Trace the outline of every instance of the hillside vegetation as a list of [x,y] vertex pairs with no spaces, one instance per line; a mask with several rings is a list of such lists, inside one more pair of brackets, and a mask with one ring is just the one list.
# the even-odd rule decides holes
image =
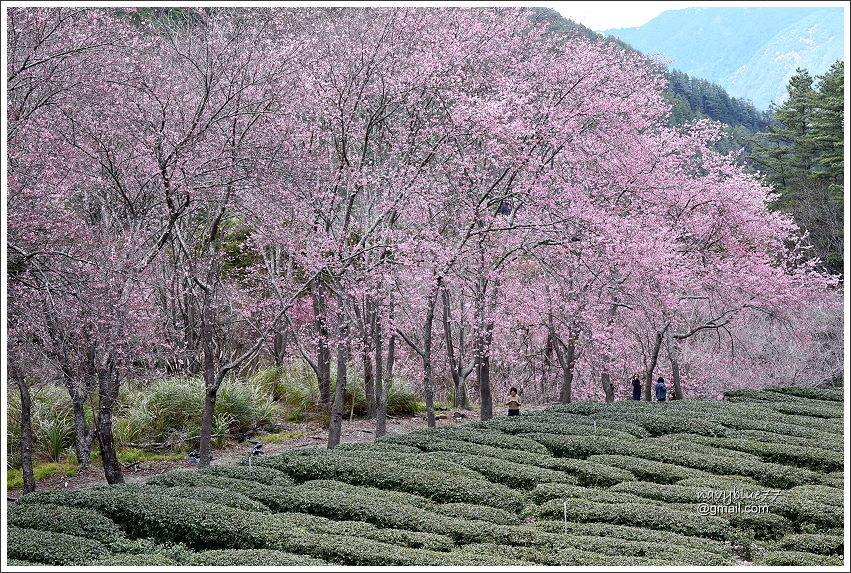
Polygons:
[[304,448],[239,466],[213,466],[202,470],[159,475],[144,484],[108,486],[76,491],[45,491],[26,495],[8,510],[8,555],[13,565],[313,565],[327,563],[356,565],[730,565],[743,561],[769,565],[839,565],[843,550],[843,390],[790,387],[729,392],[725,401],[681,400],[665,403],[631,402],[579,402],[513,418],[501,417],[456,428],[434,428],[333,449]]

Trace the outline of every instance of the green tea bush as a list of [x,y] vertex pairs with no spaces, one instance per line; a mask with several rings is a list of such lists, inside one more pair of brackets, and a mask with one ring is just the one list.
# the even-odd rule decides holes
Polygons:
[[438,456],[476,471],[492,482],[502,484],[513,488],[530,489],[542,482],[573,482],[577,480],[564,472],[497,459],[487,456],[467,454],[458,452],[434,452],[422,455],[426,459]]
[[707,441],[710,445],[747,452],[758,456],[765,461],[808,468],[812,470],[825,473],[842,469],[844,465],[843,453],[814,447],[805,447],[789,444],[776,444],[753,440],[747,440],[731,438],[714,438]]
[[108,543],[124,536],[122,530],[112,521],[96,511],[80,508],[34,503],[9,505],[7,515],[9,524],[22,528],[67,534],[94,540],[104,543]]
[[248,511],[264,513],[269,511],[268,507],[262,503],[239,493],[220,488],[205,486],[174,486],[166,489],[167,495],[177,498],[188,499],[206,503],[222,505]]
[[70,566],[77,565],[87,565],[109,554],[108,550],[102,543],[88,538],[54,532],[23,528],[10,524],[6,530],[7,548],[7,558],[12,559],[18,559],[48,565]]
[[828,566],[844,566],[844,561],[840,558],[799,551],[764,551],[756,554],[754,560],[754,564],[758,565],[781,566],[813,567]]
[[555,456],[571,458],[585,459],[594,454],[617,454],[630,453],[636,447],[631,442],[627,443],[623,441],[601,436],[590,438],[585,436],[562,435],[546,433],[532,433],[529,437],[542,444]]
[[781,493],[770,505],[771,511],[787,517],[800,525],[809,523],[824,528],[838,528],[843,526],[843,494],[842,490],[826,486],[816,485],[806,485],[792,488]]
[[453,539],[447,535],[398,529],[380,528],[371,523],[361,521],[341,520],[334,520],[310,514],[296,513],[282,513],[275,517],[297,528],[302,528],[314,533],[349,536],[360,537],[400,546],[425,549],[444,552],[452,550],[455,546]]
[[836,535],[814,534],[790,534],[779,540],[776,545],[781,550],[789,550],[820,554],[821,555],[835,555],[839,556],[843,555],[844,549],[844,540],[842,536]]
[[803,447],[815,447],[836,452],[840,452],[844,451],[844,444],[840,441],[820,441],[810,438],[804,438],[769,432],[758,430],[739,430],[733,436],[736,438],[744,440],[753,440],[775,444],[788,444]]
[[435,434],[442,438],[462,441],[468,443],[473,443],[500,449],[530,453],[548,454],[547,449],[533,440],[519,435],[508,434],[495,430],[486,429],[474,431],[467,426],[457,428],[442,428]]
[[[388,451],[393,452],[418,454],[421,450],[417,447],[410,445],[406,445],[392,441],[386,441],[384,437],[372,442],[355,442],[340,444],[335,449],[340,452],[349,451],[355,451],[360,452],[364,451],[379,452]],[[400,434],[397,436],[403,436],[407,434]]]
[[593,487],[608,487],[621,482],[636,480],[635,476],[628,470],[589,460],[566,458],[556,458],[545,462],[548,467],[562,471],[576,477],[578,485]]
[[181,564],[191,566],[214,566],[223,567],[246,566],[258,567],[279,566],[307,566],[326,565],[325,561],[307,556],[273,550],[261,549],[249,549],[247,550],[213,550],[198,552],[192,554]]
[[295,483],[284,473],[269,467],[258,466],[228,465],[216,465],[198,470],[198,474],[227,477],[270,485],[274,484],[279,485],[285,485]]
[[462,472],[448,474],[434,469],[424,469],[401,464],[399,458],[388,456],[385,451],[379,459],[368,452],[356,452],[336,453],[332,450],[317,449],[311,452],[303,452],[292,455],[265,456],[258,464],[282,470],[298,481],[314,479],[333,479],[357,485],[364,485],[416,494],[438,501],[447,502],[464,502],[514,510],[519,510],[521,506],[519,494],[504,486],[479,479],[466,477]]
[[778,393],[792,396],[837,402],[844,402],[844,393],[843,388],[822,388],[814,387],[788,386],[786,387],[775,387],[766,389],[766,393]]
[[[725,539],[730,531],[730,525],[726,519],[710,516],[701,516],[696,513],[674,510],[638,503],[611,504],[595,502],[571,497],[567,502],[567,520],[603,522],[619,525],[629,525],[654,529],[674,530],[683,534],[719,539]],[[528,508],[531,513],[541,517],[558,518],[563,517],[563,500],[556,499],[544,503],[537,507]]]
[[597,488],[589,488],[558,483],[541,483],[530,492],[529,496],[535,503],[540,504],[554,499],[563,500],[567,498],[580,498],[603,503],[638,503],[647,502],[644,498],[628,493]]
[[468,520],[479,520],[502,525],[515,525],[521,523],[521,519],[517,514],[504,510],[492,507],[462,503],[447,503],[437,505],[432,511],[452,518]]
[[[502,449],[481,444],[454,439],[443,439],[443,434],[437,434],[441,438],[415,433],[395,435],[391,438],[392,442],[380,442],[378,443],[398,445],[405,444],[416,448],[416,452],[424,451],[431,452],[446,452],[475,454],[517,463],[532,463],[538,456],[543,455],[550,456],[546,454],[533,454],[513,449]],[[535,443],[541,448],[540,444]]]
[[595,462],[624,469],[632,473],[637,479],[658,484],[672,484],[684,479],[711,475],[703,471],[678,465],[628,456],[614,455],[591,455],[587,461]]

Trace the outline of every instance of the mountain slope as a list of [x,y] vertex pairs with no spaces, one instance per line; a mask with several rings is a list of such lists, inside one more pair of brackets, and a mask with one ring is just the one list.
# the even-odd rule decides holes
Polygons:
[[807,68],[813,75],[823,73],[835,61],[843,58],[844,24],[843,10],[839,8],[716,8],[712,7],[667,11],[641,27],[609,30],[603,32],[618,38],[644,53],[663,54],[665,60],[672,60],[670,67],[721,85],[735,97],[750,99],[759,109],[766,109],[772,100],[779,103],[785,96],[785,86],[797,67]]

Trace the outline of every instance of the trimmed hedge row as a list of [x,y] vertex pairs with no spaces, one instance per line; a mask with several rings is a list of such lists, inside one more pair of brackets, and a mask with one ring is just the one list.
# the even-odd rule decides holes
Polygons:
[[844,467],[844,458],[843,453],[809,446],[805,447],[789,444],[775,444],[761,441],[730,438],[708,438],[705,443],[714,446],[751,453],[766,461],[787,465],[793,465],[824,473],[840,470]]
[[[570,497],[567,501],[567,520],[583,522],[587,521],[612,523],[618,525],[631,525],[650,529],[673,530],[684,534],[722,540],[727,538],[730,532],[730,524],[726,519],[710,516],[701,516],[694,513],[637,503],[608,504]],[[548,518],[562,518],[564,514],[563,500],[551,500],[540,505],[528,507],[527,512],[537,516]]]
[[754,558],[754,564],[774,566],[841,566],[845,565],[844,560],[837,557],[833,557],[812,553],[797,551],[764,551],[756,554]]
[[771,510],[788,518],[800,525],[809,523],[824,528],[840,528],[844,525],[843,512],[843,491],[832,487],[817,485],[806,485],[792,488],[783,492],[775,501],[770,504]]
[[350,520],[338,521],[314,515],[301,513],[284,513],[276,516],[295,527],[302,528],[314,533],[362,537],[400,546],[426,549],[443,552],[450,551],[455,547],[454,541],[447,535],[396,529],[379,528],[370,523]]
[[181,564],[189,566],[220,566],[224,567],[243,566],[306,566],[327,565],[325,561],[310,557],[281,551],[264,549],[252,549],[248,550],[211,550],[189,554]]
[[446,451],[423,454],[423,459],[433,459],[438,456],[476,471],[492,482],[505,485],[513,488],[530,489],[542,482],[559,482],[574,483],[576,479],[561,471],[517,463],[485,456]]
[[739,439],[753,440],[775,444],[787,444],[804,447],[817,447],[826,450],[837,452],[844,452],[844,445],[841,440],[823,441],[817,441],[811,438],[803,438],[759,430],[738,430],[733,436]]
[[601,436],[632,440],[637,438],[631,434],[601,426],[595,429],[592,425],[575,423],[571,424],[551,418],[538,418],[533,415],[514,417],[501,416],[484,422],[487,429],[496,430],[509,435],[516,435],[529,439],[525,434],[540,433],[581,436]]
[[575,476],[579,485],[595,487],[607,487],[625,481],[635,480],[635,476],[630,471],[595,461],[569,458],[554,458],[545,462],[548,467],[562,471]]
[[177,498],[194,500],[206,503],[222,505],[248,511],[264,513],[270,512],[268,506],[259,501],[252,499],[245,495],[222,488],[206,486],[171,486],[173,487],[163,488],[167,495]]
[[672,484],[684,479],[713,475],[703,471],[678,465],[628,456],[603,454],[601,455],[593,455],[588,458],[589,461],[595,462],[624,469],[632,473],[637,479],[658,484]]
[[844,540],[842,536],[835,535],[815,534],[790,534],[779,540],[775,545],[782,550],[787,550],[798,551],[823,555],[834,555],[841,556],[844,552]]
[[23,528],[72,535],[94,540],[103,543],[110,543],[124,536],[123,531],[111,520],[96,511],[80,508],[34,503],[8,505],[7,515],[8,524]]
[[[290,455],[266,456],[258,463],[284,471],[298,481],[313,479],[333,479],[357,485],[364,485],[416,494],[441,502],[466,502],[517,511],[523,506],[518,493],[504,486],[481,479],[465,478],[462,472],[449,474],[431,469],[418,468],[408,464],[400,465],[397,460],[383,455],[380,459],[354,452],[336,453],[332,450],[317,450],[311,455]],[[419,460],[426,465],[433,460]],[[451,464],[471,472],[459,464]]]
[[732,555],[730,546],[722,541],[700,537],[689,536],[667,530],[657,530],[634,526],[618,525],[601,522],[568,522],[542,519],[531,523],[534,528],[556,534],[563,534],[566,524],[568,533],[573,534],[639,541],[652,545],[675,545],[707,552],[715,553],[730,559]]
[[295,483],[284,473],[269,467],[251,465],[251,467],[242,465],[217,465],[197,470],[199,474],[239,479],[271,485],[290,485]]
[[641,503],[647,501],[640,496],[627,493],[596,488],[589,488],[558,483],[541,483],[529,493],[529,498],[539,505],[553,499],[563,500],[567,498],[580,498],[603,503]]
[[82,565],[88,565],[110,554],[105,545],[94,540],[83,537],[67,534],[20,527],[10,524],[6,530],[7,538],[7,557],[40,564],[65,566]]
[[498,430],[485,427],[475,431],[468,429],[470,425],[465,427],[457,428],[434,428],[427,431],[427,435],[438,437],[442,439],[455,440],[487,446],[504,450],[512,450],[529,453],[548,454],[547,449],[530,439],[521,436],[504,433]]
[[786,395],[797,396],[810,399],[815,399],[829,401],[840,402],[844,402],[844,392],[843,388],[822,388],[814,387],[789,386],[785,387],[775,387],[764,390],[765,392],[778,393]]

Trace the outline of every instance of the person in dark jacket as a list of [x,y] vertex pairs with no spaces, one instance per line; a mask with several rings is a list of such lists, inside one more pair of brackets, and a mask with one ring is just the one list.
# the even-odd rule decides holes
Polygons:
[[667,395],[667,388],[665,384],[664,378],[660,376],[657,380],[655,387],[655,392],[657,401],[662,402],[666,401]]
[[632,385],[632,400],[641,400],[641,389],[642,387],[640,378],[638,374],[634,374],[631,381]]

